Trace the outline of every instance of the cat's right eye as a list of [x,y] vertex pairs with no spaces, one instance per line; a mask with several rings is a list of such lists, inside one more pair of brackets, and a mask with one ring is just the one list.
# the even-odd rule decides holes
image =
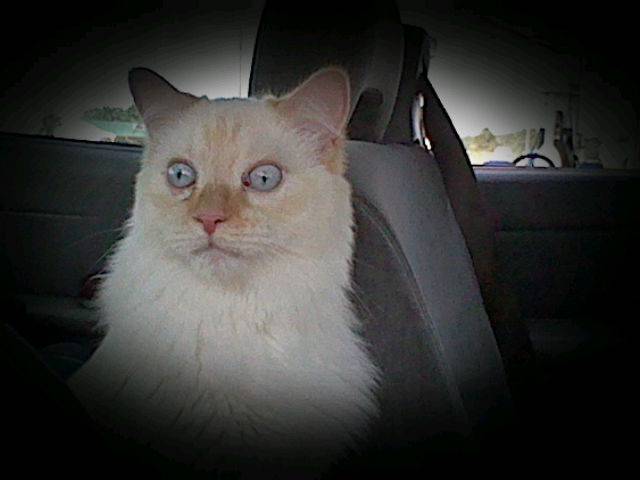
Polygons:
[[194,168],[186,162],[180,161],[175,161],[168,168],[166,174],[169,184],[177,188],[185,188],[194,184],[196,179],[196,172]]
[[281,182],[283,174],[281,169],[278,166],[270,164],[263,164],[257,166],[247,173],[243,175],[242,180],[243,185],[250,187],[256,190],[265,192],[273,190]]

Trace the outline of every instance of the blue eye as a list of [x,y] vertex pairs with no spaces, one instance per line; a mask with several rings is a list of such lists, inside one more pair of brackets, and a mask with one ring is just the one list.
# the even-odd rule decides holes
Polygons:
[[268,164],[264,164],[256,167],[250,171],[243,181],[243,184],[259,191],[269,191],[278,186],[282,179],[282,172],[280,168],[274,165]]
[[184,162],[177,161],[170,165],[166,173],[168,182],[173,186],[179,188],[185,188],[194,184],[196,179],[196,171],[192,166]]

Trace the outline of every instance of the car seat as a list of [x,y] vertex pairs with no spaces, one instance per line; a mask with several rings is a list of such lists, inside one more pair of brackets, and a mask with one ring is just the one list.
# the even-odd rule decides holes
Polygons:
[[[422,29],[401,24],[395,2],[330,2],[309,16],[280,1],[268,1],[258,31],[250,82],[250,94],[288,91],[316,69],[332,64],[346,68],[351,78],[352,114],[348,129],[348,176],[353,186],[356,223],[356,245],[354,279],[357,299],[365,322],[365,336],[384,375],[381,396],[382,418],[378,426],[376,441],[379,451],[406,451],[408,446],[420,445],[416,451],[423,455],[445,438],[483,438],[511,413],[511,398],[502,358],[507,358],[515,379],[529,355],[528,337],[518,317],[516,305],[500,283],[492,225],[477,188],[471,166],[457,134],[426,76],[428,67],[429,38]],[[423,121],[428,139],[423,139],[414,127],[416,120]],[[420,96],[426,105],[419,109]]]

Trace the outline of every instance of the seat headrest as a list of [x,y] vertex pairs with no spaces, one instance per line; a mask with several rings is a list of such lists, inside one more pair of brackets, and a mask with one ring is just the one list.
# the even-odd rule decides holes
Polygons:
[[415,138],[413,119],[414,113],[414,106],[418,93],[423,91],[424,87],[422,75],[427,73],[429,62],[431,39],[422,27],[403,25],[404,33],[404,60],[396,102],[392,115],[388,123],[383,139],[383,143],[412,143]]
[[256,41],[248,93],[253,96],[265,93],[278,94],[284,93],[294,88],[313,72],[325,66],[340,66],[348,72],[351,80],[351,118],[348,129],[350,139],[377,142],[382,140],[393,111],[398,92],[403,65],[404,50],[403,41],[403,27],[394,1],[352,2],[329,0],[317,4],[316,9],[311,9],[308,4],[301,3],[296,6],[291,3],[278,0],[267,1],[262,15]]

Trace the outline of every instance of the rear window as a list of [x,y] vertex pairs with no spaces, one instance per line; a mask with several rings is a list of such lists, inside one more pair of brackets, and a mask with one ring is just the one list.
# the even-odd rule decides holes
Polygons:
[[[550,2],[536,2],[532,4],[485,3],[468,1],[445,2],[425,13],[421,2],[399,0],[403,22],[423,27],[434,40],[430,60],[429,75],[463,142],[473,165],[503,165],[533,151],[549,159],[557,167],[577,160],[577,166],[615,168],[640,168],[637,107],[638,96],[636,82],[626,76],[631,70],[620,45],[636,42],[625,28],[624,14],[618,9],[583,9],[579,12],[557,11]],[[601,31],[607,23],[619,25],[616,31]],[[538,149],[541,128],[544,130],[544,143]],[[534,160],[535,166],[549,166],[544,160]],[[524,158],[518,165],[529,165],[529,159]]]

